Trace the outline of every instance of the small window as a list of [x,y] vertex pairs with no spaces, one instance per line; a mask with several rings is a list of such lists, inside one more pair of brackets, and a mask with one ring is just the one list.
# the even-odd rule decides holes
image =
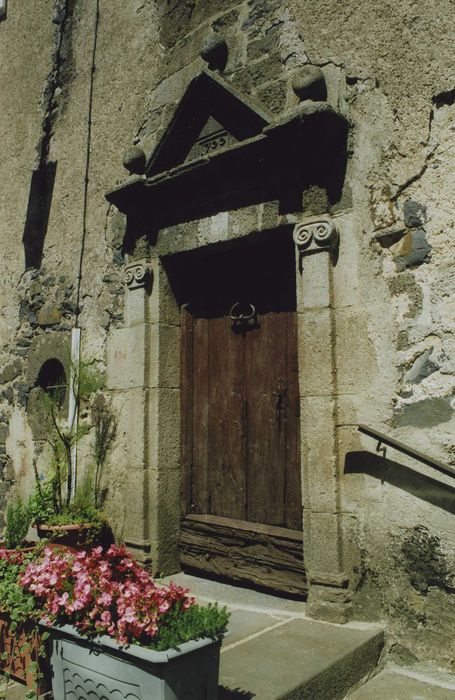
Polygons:
[[7,0],[0,0],[0,21],[6,18],[7,4]]
[[48,394],[56,406],[63,407],[65,401],[67,386],[67,381],[65,371],[63,365],[59,360],[53,358],[45,361],[39,372],[37,380],[37,385]]

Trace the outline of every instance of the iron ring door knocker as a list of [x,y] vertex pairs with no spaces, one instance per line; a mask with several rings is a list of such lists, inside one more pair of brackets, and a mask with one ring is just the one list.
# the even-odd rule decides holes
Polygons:
[[[233,322],[233,328],[241,326],[244,331],[248,325],[249,321],[253,320],[256,324],[257,316],[256,307],[252,304],[248,304],[249,310],[246,314],[241,312],[242,307],[240,302],[235,302],[231,308],[229,314],[230,318]],[[236,310],[239,313],[235,313]]]

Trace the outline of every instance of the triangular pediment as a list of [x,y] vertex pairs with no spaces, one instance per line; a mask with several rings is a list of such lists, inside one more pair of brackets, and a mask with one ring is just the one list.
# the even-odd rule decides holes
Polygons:
[[168,127],[151,156],[147,165],[146,175],[150,177],[178,166],[187,161],[196,160],[202,157],[208,157],[228,146],[258,135],[272,121],[272,115],[235,89],[219,75],[208,71],[204,71],[192,80],[181,100]]

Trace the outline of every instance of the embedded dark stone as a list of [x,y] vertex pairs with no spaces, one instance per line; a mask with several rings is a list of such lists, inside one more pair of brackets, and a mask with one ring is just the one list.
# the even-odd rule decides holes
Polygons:
[[56,325],[60,322],[61,318],[61,313],[57,307],[53,306],[47,306],[49,307],[44,307],[39,311],[38,318],[38,324],[41,326],[47,326]]
[[146,163],[146,157],[143,149],[136,145],[134,145],[127,148],[124,153],[122,159],[123,166],[130,174],[143,175],[145,171]]
[[401,229],[383,230],[377,233],[374,237],[380,244],[383,248],[387,248],[392,245],[396,243],[403,238],[406,234],[406,230],[402,228]]
[[395,257],[396,270],[399,272],[407,268],[422,264],[429,261],[431,251],[431,247],[428,243],[426,239],[425,231],[421,229],[417,229],[417,230],[409,232],[406,237],[406,245],[403,250],[399,255]]
[[21,357],[25,357],[28,353],[30,348],[28,347],[19,347],[14,351],[16,355],[20,356]]
[[19,307],[19,318],[20,320],[24,320],[27,316],[28,315],[30,310],[29,303],[25,300],[21,300]]
[[34,281],[30,287],[30,296],[32,297],[36,297],[36,296],[41,294],[42,290],[42,286],[40,282],[38,281]]
[[73,314],[77,314],[78,309],[77,305],[73,302],[69,301],[65,301],[62,305],[61,308],[63,312],[68,312]]
[[0,384],[5,384],[17,378],[21,374],[22,368],[22,362],[17,359],[10,364],[5,366],[0,372]]
[[419,203],[411,200],[407,200],[403,206],[403,214],[405,226],[411,228],[416,228],[423,225],[426,220],[426,207]]
[[228,47],[225,39],[214,33],[208,36],[204,42],[200,54],[204,61],[206,61],[209,69],[223,71],[226,66],[228,57]]
[[6,401],[10,402],[13,400],[14,394],[14,393],[11,387],[9,387],[2,391],[2,396]]
[[299,98],[302,101],[306,100],[319,101],[323,102],[327,100],[327,89],[325,79],[323,72],[318,66],[306,65],[299,69],[292,79],[292,88],[294,92]]
[[68,331],[72,330],[72,326],[69,322],[63,321],[56,327],[56,330],[61,331]]
[[0,426],[0,444],[5,444],[7,437],[8,439],[9,434],[9,430],[7,426]]

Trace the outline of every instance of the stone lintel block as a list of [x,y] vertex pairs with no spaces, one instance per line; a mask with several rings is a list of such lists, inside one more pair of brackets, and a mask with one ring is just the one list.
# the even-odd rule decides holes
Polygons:
[[332,576],[343,574],[341,532],[338,513],[314,512],[307,508],[304,512],[305,554],[305,564],[310,580],[314,570],[320,576],[324,574]]
[[148,411],[148,440],[147,463],[150,468],[162,470],[175,469],[180,467],[180,390],[173,388],[154,388],[149,391],[150,401]]
[[357,393],[362,390],[369,387],[378,374],[378,368],[375,350],[369,331],[368,310],[354,307],[347,307],[335,311],[337,386],[338,392],[342,394]]
[[130,328],[112,329],[107,340],[107,389],[137,389],[149,386],[150,382],[148,363],[150,359],[150,353],[156,352],[156,348],[150,345],[148,327],[144,325],[137,325]]
[[332,395],[334,391],[334,372],[332,352],[332,318],[330,309],[323,308],[319,309],[310,309],[298,314],[298,348],[300,397],[316,395]]
[[306,309],[323,308],[331,306],[331,287],[332,263],[329,251],[323,250],[311,254],[301,255],[297,249],[296,255],[297,269],[297,310],[303,313]]
[[339,481],[337,448],[334,427],[335,406],[333,398],[325,396],[312,396],[302,398],[300,403],[301,407],[301,447],[303,470],[303,494],[305,507],[313,510],[335,512],[338,508],[339,500]]
[[259,230],[266,230],[274,229],[283,224],[283,218],[280,212],[280,204],[279,200],[271,200],[259,205]]
[[180,325],[180,309],[177,303],[167,274],[162,262],[159,258],[154,258],[151,262],[151,267],[153,278],[153,286],[150,301],[150,320],[152,323],[157,322],[172,325]]
[[236,238],[244,236],[259,229],[260,208],[256,205],[251,205],[251,206],[240,208],[235,210],[231,210],[228,214],[229,233],[229,237]]

